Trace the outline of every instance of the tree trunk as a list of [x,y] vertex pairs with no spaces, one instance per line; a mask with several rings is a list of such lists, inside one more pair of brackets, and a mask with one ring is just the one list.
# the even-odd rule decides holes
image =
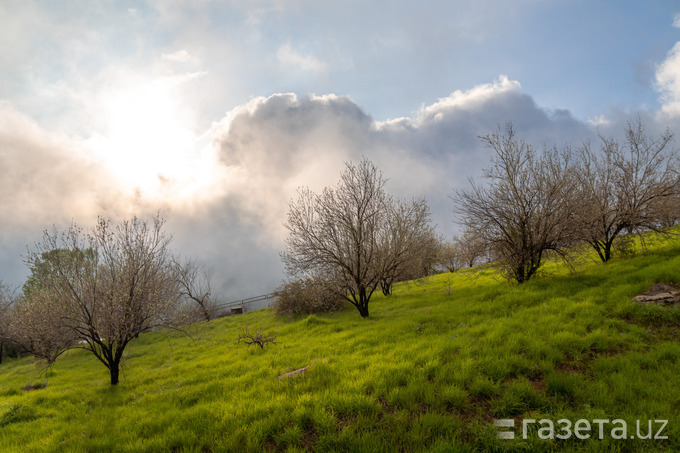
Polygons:
[[608,241],[603,241],[605,242],[599,243],[595,242],[591,244],[601,260],[601,261],[606,263],[611,257],[611,252],[612,242]]
[[369,317],[368,306],[368,301],[370,297],[367,295],[365,286],[359,289],[359,301],[358,308],[361,316],[365,318]]
[[368,318],[369,316],[368,304],[362,304],[357,306],[358,310],[359,310],[360,314],[363,318]]
[[612,253],[613,243],[618,233],[602,241],[595,241],[590,243],[597,253],[600,258],[602,262],[606,263],[611,259]]
[[119,381],[119,363],[117,362],[113,362],[115,363],[110,364],[110,371],[111,385],[117,385]]
[[382,291],[385,296],[388,296],[392,294],[392,284],[386,281],[382,281],[380,284],[381,288]]
[[4,344],[1,340],[0,342],[0,364],[2,363],[3,355]]
[[606,262],[610,260],[611,256],[611,252],[613,241],[611,242],[607,242],[605,246],[604,255],[604,261]]

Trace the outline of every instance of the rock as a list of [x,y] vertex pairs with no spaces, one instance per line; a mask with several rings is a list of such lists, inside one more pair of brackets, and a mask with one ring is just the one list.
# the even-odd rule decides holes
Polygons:
[[634,298],[637,302],[644,303],[651,303],[663,305],[671,305],[680,304],[680,286],[672,283],[668,284],[662,284],[654,284],[648,291],[639,295]]

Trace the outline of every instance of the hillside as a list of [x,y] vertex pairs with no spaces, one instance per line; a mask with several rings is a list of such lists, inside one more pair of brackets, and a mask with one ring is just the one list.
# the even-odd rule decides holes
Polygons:
[[[675,241],[605,265],[590,261],[574,270],[558,264],[548,266],[540,278],[517,287],[501,280],[491,269],[437,275],[422,281],[399,284],[391,297],[373,296],[370,319],[362,319],[353,308],[334,314],[277,319],[268,309],[200,324],[191,331],[191,337],[174,334],[145,334],[128,347],[120,384],[111,388],[105,368],[89,353],[72,349],[46,374],[34,359],[10,360],[0,365],[0,451],[259,451],[263,450],[406,451],[680,451],[680,309],[638,304],[631,299],[657,282],[680,282],[680,242]],[[638,419],[646,435],[648,420],[669,420],[661,440],[611,439],[611,425],[604,425],[604,440],[597,439],[597,427],[593,425],[590,439],[540,439],[533,423],[525,441],[519,428],[513,440],[497,439],[494,418],[535,419],[552,419],[559,435],[558,420],[624,419],[628,425],[627,438],[634,434]],[[243,326],[278,334],[276,343],[262,349],[234,343]],[[278,380],[277,376],[309,365],[306,373]]]

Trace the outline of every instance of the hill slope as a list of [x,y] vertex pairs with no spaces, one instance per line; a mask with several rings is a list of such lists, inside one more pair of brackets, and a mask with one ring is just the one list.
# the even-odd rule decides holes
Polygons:
[[[105,369],[88,352],[72,350],[45,375],[33,359],[11,360],[0,365],[0,449],[10,451],[252,451],[271,450],[419,451],[680,451],[680,309],[639,305],[631,299],[657,282],[680,282],[680,249],[677,242],[647,253],[605,265],[590,263],[573,272],[560,265],[550,266],[543,277],[518,287],[507,284],[489,270],[436,275],[424,281],[398,284],[392,297],[373,296],[370,319],[362,319],[353,308],[340,313],[296,318],[278,318],[266,310],[201,324],[188,336],[148,334],[129,345],[120,385],[111,388]],[[636,419],[641,421],[640,435],[648,432],[648,420],[668,420],[663,440],[611,439],[612,424],[604,425],[604,439],[599,440],[597,424],[592,426],[589,439],[539,439],[538,423],[530,425],[526,440],[518,429],[513,440],[496,439],[495,418],[534,419],[552,419],[556,435],[561,433],[558,420],[624,419],[629,426],[625,437],[636,436]],[[250,328],[278,334],[277,344],[261,348],[233,344],[245,324]],[[277,380],[278,375],[309,365],[302,375]],[[24,386],[47,381],[47,387],[28,391]],[[653,422],[654,433],[662,426]]]

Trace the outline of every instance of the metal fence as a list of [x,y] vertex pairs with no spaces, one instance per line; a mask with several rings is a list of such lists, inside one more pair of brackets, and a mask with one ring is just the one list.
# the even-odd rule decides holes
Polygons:
[[267,308],[272,306],[276,300],[276,293],[270,293],[264,295],[252,297],[220,304],[217,305],[218,311],[218,316],[228,316],[234,314],[239,314],[249,312],[255,310]]

